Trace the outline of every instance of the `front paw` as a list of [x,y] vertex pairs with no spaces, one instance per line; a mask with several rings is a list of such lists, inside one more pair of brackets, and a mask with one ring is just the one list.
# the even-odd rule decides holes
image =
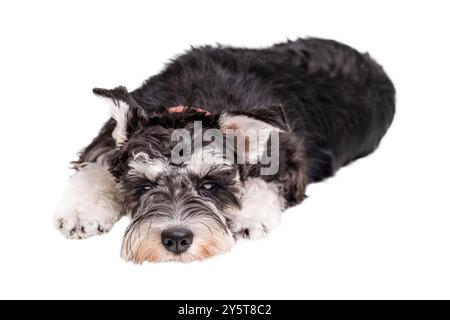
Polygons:
[[266,236],[274,228],[280,223],[281,217],[281,213],[284,207],[284,198],[280,195],[278,186],[273,183],[268,183],[259,178],[249,178],[245,184],[245,193],[242,202],[241,210],[230,215],[228,220],[230,229],[237,238],[241,238],[258,239]]
[[55,226],[67,239],[84,239],[96,235],[101,235],[111,230],[115,222],[119,219],[120,215],[118,208],[103,206],[96,204],[88,204],[82,201],[77,201],[68,205],[61,204],[56,211],[54,221]]
[[235,238],[240,239],[248,239],[253,240],[260,239],[266,236],[267,236],[270,231],[270,230],[265,224],[261,223],[254,226],[248,226],[234,225],[230,226],[230,228]]

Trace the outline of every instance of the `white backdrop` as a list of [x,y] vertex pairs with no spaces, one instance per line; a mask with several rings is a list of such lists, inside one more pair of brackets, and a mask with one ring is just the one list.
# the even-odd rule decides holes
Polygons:
[[[253,1],[42,1],[0,1],[0,95],[1,107],[0,294],[1,298],[255,298],[450,298],[450,269],[449,142],[450,132],[449,77],[450,65],[448,1]],[[128,221],[124,218],[108,235],[83,241],[66,241],[52,226],[53,211],[71,171],[67,169],[77,150],[87,144],[108,117],[108,109],[91,94],[91,88],[121,85],[134,89],[147,77],[158,72],[169,59],[193,45],[221,43],[239,46],[259,47],[300,36],[332,38],[369,52],[384,66],[396,85],[398,92],[398,111],[392,127],[375,154],[343,169],[333,179],[309,187],[307,200],[301,205],[286,212],[281,226],[264,240],[239,243],[231,253],[204,262],[134,265],[123,262],[119,256],[120,242]]]

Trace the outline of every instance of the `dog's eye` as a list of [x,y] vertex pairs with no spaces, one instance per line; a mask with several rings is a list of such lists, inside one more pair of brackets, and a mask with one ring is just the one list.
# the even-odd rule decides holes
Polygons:
[[210,182],[205,182],[207,183],[203,183],[201,186],[202,189],[205,190],[209,191],[213,189],[218,186],[214,183]]
[[148,191],[154,189],[157,185],[157,184],[152,182],[148,182],[146,183],[141,185],[140,188],[143,192]]

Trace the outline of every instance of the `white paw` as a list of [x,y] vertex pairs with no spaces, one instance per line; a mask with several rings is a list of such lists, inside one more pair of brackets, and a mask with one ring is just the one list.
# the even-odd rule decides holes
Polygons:
[[105,167],[97,163],[88,163],[70,179],[61,201],[56,210],[54,221],[55,226],[66,238],[73,239],[84,239],[94,235],[103,234],[111,230],[114,224],[121,216],[121,204],[114,180]]
[[245,188],[245,193],[243,197],[241,210],[237,212],[234,216],[230,217],[229,227],[235,236],[239,238],[259,239],[265,236],[280,223],[281,217],[281,213],[284,207],[284,199],[280,196],[277,186],[272,183],[268,183],[259,178],[250,178],[246,181]]
[[240,222],[238,218],[237,221],[233,221],[230,225],[230,229],[234,235],[238,238],[245,238],[253,240],[259,239],[267,236],[269,232],[279,224],[279,219],[270,219],[266,221],[241,221]]
[[61,206],[57,209],[54,220],[55,226],[66,238],[73,239],[84,239],[96,235],[101,235],[111,230],[114,224],[120,218],[120,213],[111,208],[106,208],[100,205],[93,203],[87,204],[80,201],[67,206]]

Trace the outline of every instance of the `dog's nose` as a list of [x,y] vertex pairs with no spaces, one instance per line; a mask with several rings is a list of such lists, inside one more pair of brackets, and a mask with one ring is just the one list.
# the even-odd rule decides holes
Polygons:
[[161,234],[161,238],[163,246],[169,251],[178,254],[185,252],[191,245],[193,240],[193,234],[190,230],[182,228],[171,228],[173,229],[164,230]]

